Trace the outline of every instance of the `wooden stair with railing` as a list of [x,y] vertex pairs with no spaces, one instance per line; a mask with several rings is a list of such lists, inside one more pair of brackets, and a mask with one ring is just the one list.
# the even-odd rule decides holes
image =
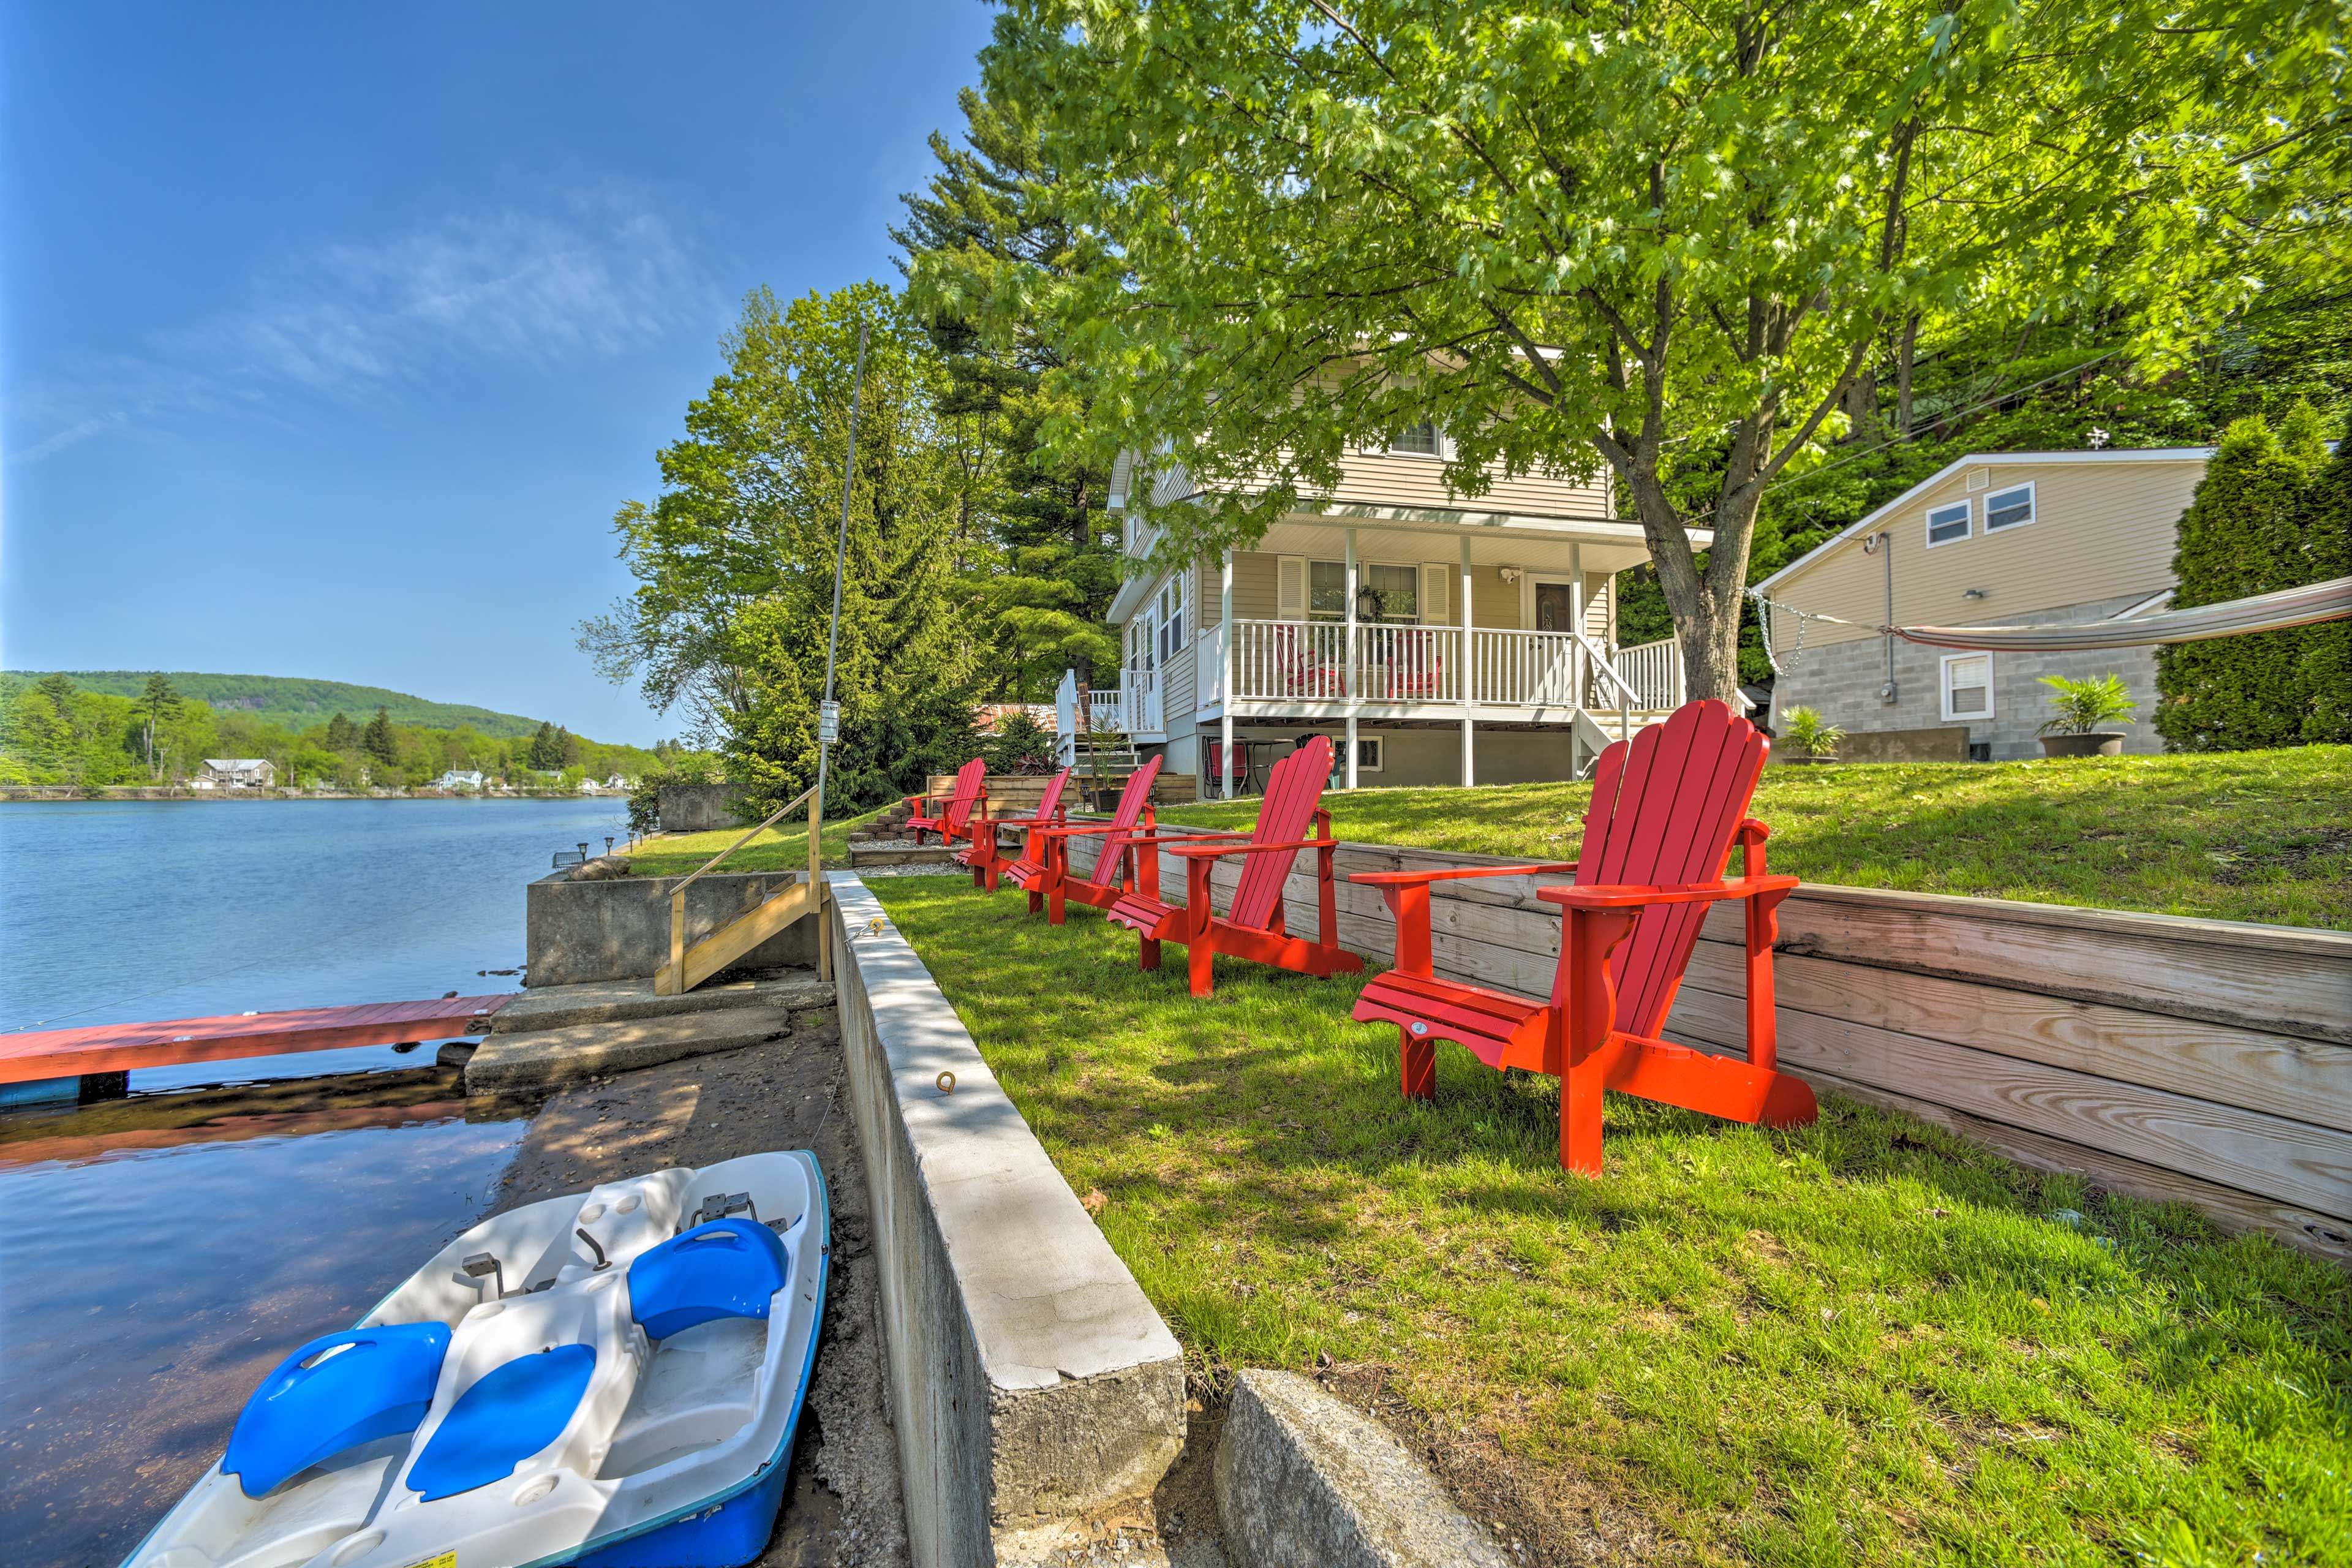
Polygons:
[[[751,829],[670,889],[669,959],[655,973],[656,994],[680,995],[730,967],[801,920],[822,914],[825,897],[822,864],[822,803],[814,785]],[[687,889],[803,803],[809,804],[809,867],[804,878],[782,889],[690,944],[685,941]],[[830,979],[830,952],[823,941],[818,942],[820,978]]]

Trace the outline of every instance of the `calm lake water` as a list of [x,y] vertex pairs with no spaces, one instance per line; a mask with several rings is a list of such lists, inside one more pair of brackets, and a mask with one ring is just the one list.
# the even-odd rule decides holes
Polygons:
[[[471,1122],[455,1074],[385,1047],[134,1072],[131,1098],[61,1112],[0,1111],[0,1536],[6,1563],[99,1568],[116,1563],[219,1453],[247,1392],[292,1346],[357,1319],[439,1244],[479,1217],[525,1127],[502,1110]],[[81,803],[0,805],[0,1027],[11,1030],[512,990],[524,951],[524,887],[557,850],[620,832],[622,801]]]

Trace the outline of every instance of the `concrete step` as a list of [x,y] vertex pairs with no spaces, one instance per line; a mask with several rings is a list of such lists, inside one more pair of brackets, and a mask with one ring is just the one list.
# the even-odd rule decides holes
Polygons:
[[726,1009],[490,1036],[466,1063],[466,1089],[471,1094],[539,1090],[589,1077],[637,1069],[681,1058],[745,1048],[790,1037],[791,1013],[776,1006]]
[[793,1011],[831,1005],[835,999],[834,986],[807,971],[774,979],[708,984],[680,995],[656,995],[651,977],[539,988],[509,1003],[491,1017],[493,1035],[561,1029],[578,1026],[759,1007]]

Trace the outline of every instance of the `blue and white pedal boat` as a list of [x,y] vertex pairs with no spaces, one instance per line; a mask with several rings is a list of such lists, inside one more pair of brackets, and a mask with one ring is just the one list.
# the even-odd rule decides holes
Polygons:
[[352,1328],[301,1345],[270,1373],[239,1415],[223,1460],[156,1527],[124,1568],[732,1568],[760,1555],[774,1526],[809,1380],[826,1280],[830,1217],[822,1173],[812,1154],[790,1151],[656,1173],[502,1213],[460,1236]]

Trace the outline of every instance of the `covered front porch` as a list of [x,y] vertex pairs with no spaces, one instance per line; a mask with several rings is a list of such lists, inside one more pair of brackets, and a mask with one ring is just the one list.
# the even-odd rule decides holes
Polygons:
[[1366,761],[1381,752],[1359,743],[1367,727],[1453,730],[1462,784],[1478,783],[1476,728],[1504,726],[1562,735],[1558,766],[1580,774],[1602,746],[1633,734],[1681,704],[1685,694],[1681,653],[1672,638],[1629,647],[1616,643],[1614,575],[1648,559],[1638,524],[1603,519],[1432,522],[1407,516],[1294,519],[1271,529],[1257,551],[1234,552],[1201,568],[1197,634],[1178,658],[1159,658],[1147,639],[1115,687],[1072,693],[1075,724],[1113,728],[1139,744],[1167,743],[1173,766],[1193,765],[1211,796],[1241,792],[1256,771],[1247,745],[1275,727],[1330,732],[1339,760],[1334,784],[1360,788]]

